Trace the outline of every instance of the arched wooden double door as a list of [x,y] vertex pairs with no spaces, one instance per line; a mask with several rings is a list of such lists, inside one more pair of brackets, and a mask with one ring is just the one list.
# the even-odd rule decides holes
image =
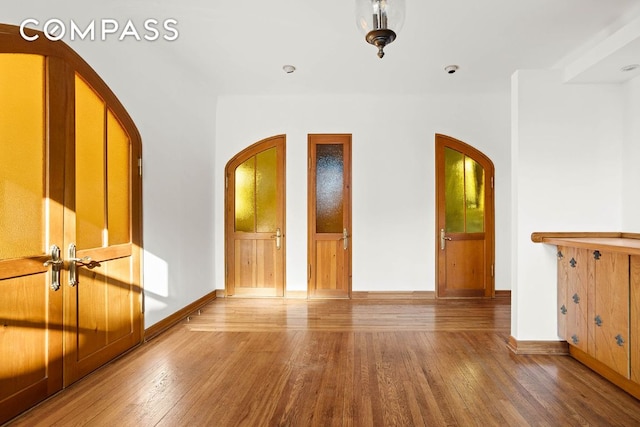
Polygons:
[[140,268],[141,248],[141,179],[138,166],[141,156],[141,140],[133,122],[111,91],[89,66],[62,42],[50,42],[42,34],[38,41],[28,42],[21,38],[17,27],[0,24],[0,424],[70,384],[140,342],[143,328]]
[[494,286],[494,167],[490,159],[478,150],[463,142],[448,136],[437,134],[435,138],[436,152],[436,222],[437,296],[441,298],[480,297],[493,297],[495,293]]
[[258,142],[239,153],[229,161],[225,169],[225,254],[226,296],[265,297],[284,297],[285,281],[285,149],[286,139],[284,135],[278,135]]

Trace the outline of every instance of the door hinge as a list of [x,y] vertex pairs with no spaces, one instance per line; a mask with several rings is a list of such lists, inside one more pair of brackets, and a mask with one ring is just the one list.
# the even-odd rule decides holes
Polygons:
[[225,277],[229,278],[228,277],[228,264],[225,264]]
[[491,277],[494,277],[494,264],[492,264],[491,267]]
[[308,280],[311,280],[311,274],[312,268],[311,264],[309,264],[308,273]]
[[493,190],[494,186],[494,178],[492,175],[491,180],[491,187]]
[[228,184],[229,178],[227,174],[225,177],[225,189],[228,189]]
[[311,170],[311,157],[309,157],[308,160],[308,169]]
[[140,177],[142,177],[142,161],[141,157],[139,158],[138,159],[138,172]]

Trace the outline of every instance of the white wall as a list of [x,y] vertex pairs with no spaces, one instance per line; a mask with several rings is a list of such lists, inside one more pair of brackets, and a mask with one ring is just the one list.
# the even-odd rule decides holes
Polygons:
[[640,76],[624,84],[623,88],[626,97],[625,101],[626,117],[623,162],[624,172],[622,184],[623,188],[623,231],[640,233],[640,199],[638,189],[640,182],[640,120],[637,119],[640,117]]
[[512,80],[512,139],[514,156],[511,165],[514,178],[513,199],[512,271],[514,287],[512,295],[512,336],[518,340],[557,340],[556,323],[556,247],[531,243],[530,234],[537,231],[622,231],[622,163],[624,132],[624,89],[622,85],[590,85],[562,84],[562,73],[558,71],[517,71]]
[[510,289],[508,256],[510,252],[509,147],[509,98],[507,94],[499,95],[474,94],[461,96],[394,96],[334,95],[265,97],[223,96],[218,99],[216,122],[215,230],[216,288],[224,290],[224,186],[224,169],[227,161],[244,148],[264,138],[278,134],[287,134],[287,291],[306,291],[307,133],[352,133],[353,150],[353,291],[414,291],[435,289],[434,182],[434,134],[441,133],[463,140],[487,154],[494,162],[496,169],[496,289]]

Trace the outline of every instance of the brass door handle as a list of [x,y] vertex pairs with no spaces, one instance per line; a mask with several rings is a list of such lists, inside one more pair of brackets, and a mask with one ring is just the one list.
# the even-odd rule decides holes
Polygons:
[[42,264],[46,267],[51,266],[51,284],[50,286],[53,291],[58,291],[60,287],[60,271],[62,267],[64,262],[60,257],[60,248],[56,245],[52,245],[50,249],[51,254],[51,258]]
[[276,229],[276,234],[271,236],[271,238],[275,238],[276,242],[276,249],[279,250],[281,249],[281,242],[282,236],[281,229],[279,228]]
[[445,241],[449,241],[453,240],[449,237],[445,236],[445,231],[443,227],[441,230],[440,228],[440,248],[441,250],[445,250],[446,243],[445,242]]
[[91,263],[92,259],[90,257],[76,258],[76,247],[73,243],[69,245],[69,278],[68,282],[69,286],[74,287],[78,284],[77,275],[77,263],[86,264]]

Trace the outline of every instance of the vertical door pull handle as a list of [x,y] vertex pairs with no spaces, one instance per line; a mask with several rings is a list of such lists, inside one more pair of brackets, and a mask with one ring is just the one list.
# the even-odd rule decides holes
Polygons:
[[281,229],[279,228],[276,229],[276,234],[271,236],[271,238],[275,238],[276,242],[276,249],[279,250],[281,249],[281,242],[282,236]]
[[446,237],[444,228],[440,229],[440,248],[441,250],[445,250],[445,241],[447,240],[451,241],[452,240],[451,237]]
[[46,267],[51,266],[51,284],[50,286],[53,291],[58,291],[60,287],[60,271],[62,267],[64,262],[60,257],[60,248],[56,245],[52,245],[50,249],[51,254],[51,258],[42,264]]
[[349,236],[348,232],[346,228],[344,228],[343,231],[343,249],[346,250],[348,249],[349,245]]
[[90,257],[76,258],[76,246],[72,242],[69,246],[69,278],[68,282],[69,286],[74,287],[78,284],[77,273],[77,263],[85,264],[90,263],[93,261]]

